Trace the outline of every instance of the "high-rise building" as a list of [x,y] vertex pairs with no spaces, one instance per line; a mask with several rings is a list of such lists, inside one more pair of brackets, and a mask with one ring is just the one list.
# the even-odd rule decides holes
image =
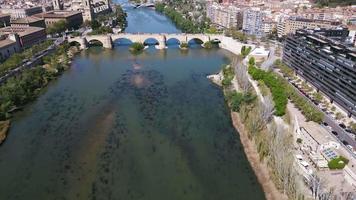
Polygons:
[[304,78],[318,89],[329,97],[332,102],[335,102],[341,106],[347,111],[349,115],[356,115],[356,51],[342,43],[348,35],[349,30],[338,28],[336,29],[299,30],[294,34],[289,34],[286,38],[283,53],[283,61],[289,66],[294,69],[296,73]]
[[246,9],[243,14],[243,23],[242,28],[245,33],[251,35],[261,36],[264,34],[263,31],[263,23],[264,13],[258,8],[252,8],[250,9]]

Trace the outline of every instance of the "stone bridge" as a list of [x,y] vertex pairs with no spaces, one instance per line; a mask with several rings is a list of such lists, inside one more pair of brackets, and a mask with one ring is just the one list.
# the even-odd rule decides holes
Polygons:
[[155,48],[162,49],[166,48],[167,42],[169,40],[173,40],[173,39],[177,41],[181,44],[183,42],[187,43],[193,40],[199,40],[204,43],[211,40],[218,41],[222,41],[226,37],[222,35],[208,34],[167,34],[163,33],[155,34],[145,33],[141,34],[122,33],[118,34],[96,35],[68,38],[68,42],[74,42],[79,43],[81,48],[84,49],[93,41],[98,41],[102,44],[104,48],[109,48],[109,49],[113,48],[113,44],[121,39],[126,39],[132,42],[137,42],[144,43],[148,41],[153,39],[157,41],[158,45],[157,44]]

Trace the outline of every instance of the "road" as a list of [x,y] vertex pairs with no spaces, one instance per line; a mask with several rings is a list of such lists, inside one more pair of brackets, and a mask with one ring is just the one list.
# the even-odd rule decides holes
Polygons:
[[[348,135],[346,131],[343,130],[335,120],[325,113],[317,106],[305,95],[297,88],[292,84],[289,85],[291,85],[295,88],[297,92],[301,95],[312,105],[321,112],[324,113],[324,122],[325,122],[338,134],[337,137],[341,142],[345,141],[355,149],[356,149],[356,142],[353,138]],[[330,131],[329,133],[333,136],[334,136]],[[279,71],[278,73],[280,74]]]
[[28,62],[23,63],[19,66],[7,72],[4,76],[0,77],[0,84],[4,83],[7,79],[16,75],[22,72],[24,69],[34,67],[32,66],[37,66],[33,64],[36,63],[41,59],[52,51],[58,46],[63,43],[65,39],[61,37],[59,38],[58,38],[54,41],[53,45],[50,46],[46,49],[32,56],[32,58],[27,61]]

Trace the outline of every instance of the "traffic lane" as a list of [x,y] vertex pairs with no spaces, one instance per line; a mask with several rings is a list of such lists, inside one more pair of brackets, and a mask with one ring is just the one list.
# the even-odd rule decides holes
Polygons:
[[[311,104],[317,109],[324,114],[324,122],[326,122],[333,130],[337,132],[338,136],[337,137],[339,138],[340,142],[345,141],[355,149],[356,147],[356,141],[352,138],[341,128],[337,122],[336,122],[330,117],[325,113],[317,106],[304,94],[297,88],[292,84],[289,81],[289,85],[290,83],[300,95],[301,95]],[[330,134],[332,134],[331,131]]]
[[345,132],[335,121],[328,116],[326,116],[325,115],[324,120],[333,130],[337,132],[338,135],[337,136],[341,142],[344,141],[346,141],[349,145],[353,146],[354,150],[356,147],[356,141]]

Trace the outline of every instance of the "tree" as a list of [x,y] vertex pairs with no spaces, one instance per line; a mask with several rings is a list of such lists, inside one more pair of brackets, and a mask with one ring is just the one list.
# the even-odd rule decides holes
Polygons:
[[58,20],[60,21],[56,22],[47,28],[47,33],[51,35],[57,34],[61,34],[62,33],[67,29],[68,29],[68,25],[66,21],[64,20]]
[[343,115],[341,112],[337,112],[335,115],[336,120],[339,120],[345,117]]
[[249,66],[255,66],[255,58],[251,56],[252,57],[250,57],[248,62]]
[[101,27],[101,23],[100,25],[99,21],[95,20],[92,20],[91,23],[91,28],[94,30],[99,29],[97,28]]

